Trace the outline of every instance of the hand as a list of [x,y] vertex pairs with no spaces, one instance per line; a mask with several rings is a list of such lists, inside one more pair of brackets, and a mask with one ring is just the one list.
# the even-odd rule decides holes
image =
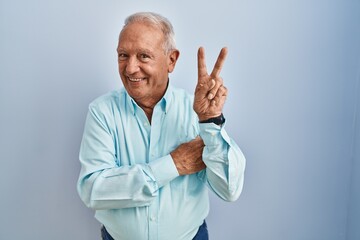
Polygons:
[[228,51],[227,48],[222,48],[216,62],[214,67],[210,75],[207,73],[204,48],[200,47],[198,51],[198,82],[195,90],[194,103],[193,107],[195,112],[196,112],[200,121],[210,119],[208,118],[216,117],[220,116],[222,112],[223,106],[225,102],[227,94],[227,90],[223,83],[223,79],[219,76],[226,57]]
[[204,146],[203,140],[199,137],[198,137],[193,140],[189,142],[184,143],[180,145],[172,152],[170,154],[173,159],[174,162],[179,173],[179,175],[185,175],[192,174],[198,172],[206,167],[206,166],[202,160],[202,154]]

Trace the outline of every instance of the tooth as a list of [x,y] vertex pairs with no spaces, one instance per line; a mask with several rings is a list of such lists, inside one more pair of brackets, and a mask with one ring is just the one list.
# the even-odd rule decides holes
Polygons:
[[142,78],[129,78],[131,77],[127,78],[131,81],[136,82],[138,82],[142,80]]

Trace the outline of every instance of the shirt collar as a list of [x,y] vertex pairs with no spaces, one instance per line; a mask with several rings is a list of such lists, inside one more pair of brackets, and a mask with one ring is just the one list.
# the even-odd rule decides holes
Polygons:
[[[167,113],[170,107],[173,95],[173,88],[171,84],[169,82],[166,91],[164,95],[157,104],[158,105],[159,103],[161,108],[165,113],[165,114]],[[128,106],[132,114],[135,115],[136,111],[140,108],[133,98],[128,94],[126,90],[125,91],[126,95],[126,99],[128,103]]]
[[168,112],[170,107],[173,95],[173,88],[171,84],[169,83],[166,91],[162,99],[160,100],[162,105],[161,106],[163,111],[166,113]]

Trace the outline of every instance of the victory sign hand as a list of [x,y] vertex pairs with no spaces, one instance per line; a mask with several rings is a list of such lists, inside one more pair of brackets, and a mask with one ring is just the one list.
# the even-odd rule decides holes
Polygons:
[[214,67],[210,75],[208,74],[206,66],[205,57],[205,52],[203,47],[200,47],[198,51],[198,81],[197,85],[195,89],[194,104],[193,106],[194,110],[197,114],[200,121],[207,120],[207,119],[220,116],[226,99],[227,94],[227,90],[223,83],[223,79],[219,76],[226,57],[228,51],[227,48],[222,48],[219,55],[217,59]]

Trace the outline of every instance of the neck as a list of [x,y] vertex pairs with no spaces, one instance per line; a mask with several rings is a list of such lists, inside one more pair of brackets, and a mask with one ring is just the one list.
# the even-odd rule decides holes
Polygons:
[[167,85],[163,92],[157,96],[154,96],[154,95],[150,97],[141,99],[134,99],[140,108],[142,108],[146,115],[148,119],[150,124],[151,124],[152,114],[153,114],[153,110],[155,106],[161,99],[164,95],[167,89],[168,85]]
[[151,124],[151,121],[154,107],[156,103],[152,105],[149,105],[138,103],[139,107],[141,107],[145,113],[147,117],[150,124]]

